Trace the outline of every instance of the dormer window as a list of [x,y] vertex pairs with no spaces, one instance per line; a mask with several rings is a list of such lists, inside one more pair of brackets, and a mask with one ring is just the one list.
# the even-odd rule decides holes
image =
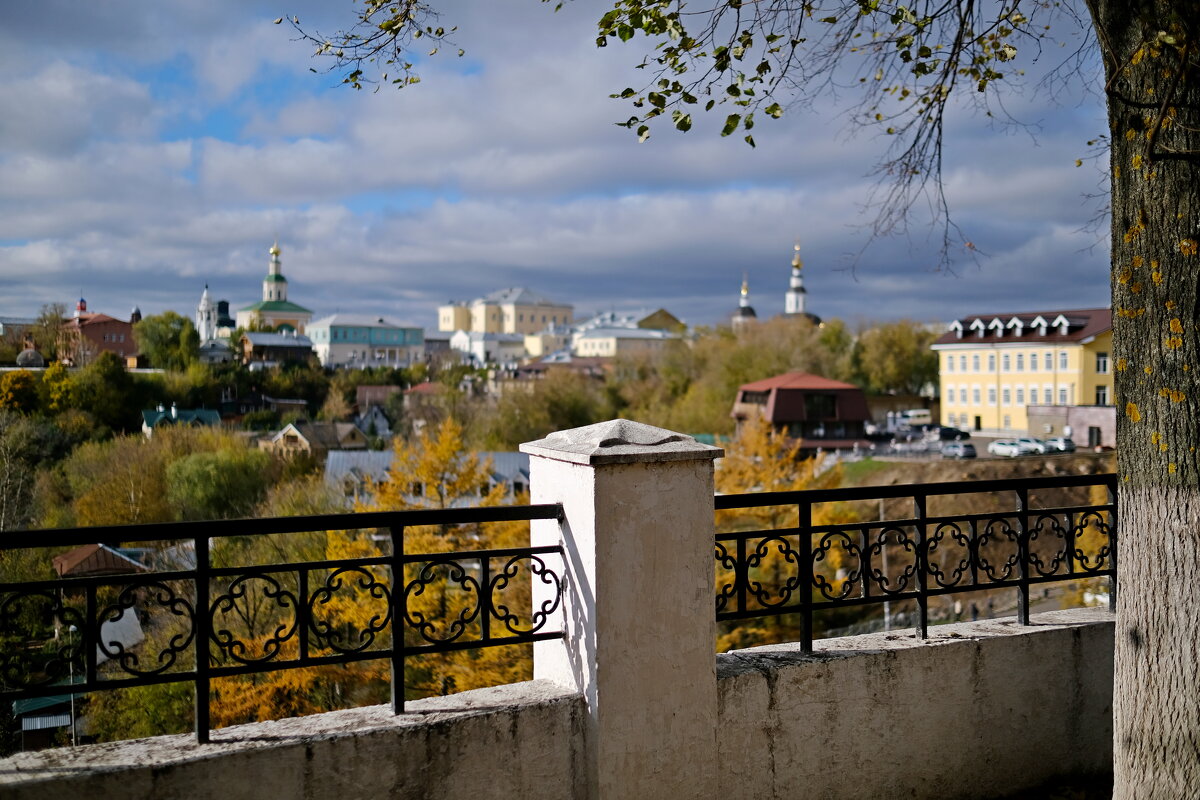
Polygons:
[[1030,326],[1036,329],[1037,336],[1045,336],[1047,331],[1048,324],[1046,320],[1043,316],[1039,315],[1031,321]]
[[1019,317],[1014,317],[1007,322],[1007,327],[1013,329],[1015,337],[1021,337],[1023,334],[1024,323]]
[[955,332],[957,338],[961,339],[963,336],[963,331],[964,329],[961,321],[956,320],[950,324],[948,330]]
[[1061,314],[1055,318],[1052,324],[1058,330],[1058,334],[1062,336],[1066,336],[1068,332],[1069,322],[1066,317]]
[[981,338],[985,335],[986,331],[984,322],[980,319],[975,319],[970,326],[970,330],[976,331],[976,335]]
[[1002,337],[1004,333],[1004,323],[998,318],[992,320],[988,327],[989,331],[994,331],[997,337]]

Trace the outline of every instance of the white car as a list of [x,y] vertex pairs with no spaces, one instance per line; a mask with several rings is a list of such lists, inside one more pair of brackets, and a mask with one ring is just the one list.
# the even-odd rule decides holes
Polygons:
[[1045,441],[1046,448],[1046,452],[1075,452],[1076,446],[1072,439],[1065,437],[1053,437]]
[[1014,457],[1022,454],[1022,449],[1018,442],[1014,440],[1006,440],[1002,439],[993,441],[987,445],[987,451],[993,455]]
[[1042,454],[1046,452],[1046,443],[1039,439],[1030,437],[1020,437],[1016,441],[1021,450],[1021,454],[1032,453],[1037,453]]

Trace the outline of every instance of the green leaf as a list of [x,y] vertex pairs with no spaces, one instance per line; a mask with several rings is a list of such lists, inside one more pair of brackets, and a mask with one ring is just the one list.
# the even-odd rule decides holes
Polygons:
[[638,139],[639,143],[646,141],[650,134],[650,128],[646,125],[641,125],[637,130]]
[[737,114],[729,114],[720,135],[723,137],[731,134],[737,130],[741,121],[741,115]]
[[752,135],[747,134],[744,138],[744,141],[748,144],[753,148],[757,147],[756,146],[755,142]]
[[783,113],[783,110],[779,103],[773,103],[764,109],[765,113],[773,118],[777,119],[781,117]]
[[616,32],[618,37],[624,42],[632,38],[634,34],[634,30],[631,26],[623,24],[618,26]]

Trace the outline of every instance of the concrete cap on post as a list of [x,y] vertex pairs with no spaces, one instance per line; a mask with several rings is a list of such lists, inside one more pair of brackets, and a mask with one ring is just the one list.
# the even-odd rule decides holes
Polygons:
[[[530,482],[533,502],[562,504],[564,521],[537,520],[530,527],[534,545],[562,545],[567,565],[566,593],[562,599],[565,638],[534,644],[534,676],[572,686],[583,694],[588,707],[586,789],[576,795],[591,800],[622,800],[659,794],[693,800],[712,797],[715,787],[717,704],[715,664],[713,460],[724,452],[683,434],[627,420],[614,420],[556,433],[520,447],[530,455]],[[534,583],[534,607],[553,599]]]
[[521,452],[554,460],[594,466],[607,464],[638,463],[715,459],[724,456],[724,449],[700,443],[691,436],[629,420],[617,419],[563,431],[555,432],[540,440],[519,445]]

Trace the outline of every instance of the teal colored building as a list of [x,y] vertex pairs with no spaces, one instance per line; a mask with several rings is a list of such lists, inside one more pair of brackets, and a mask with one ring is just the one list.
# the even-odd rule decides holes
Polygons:
[[307,333],[322,365],[328,367],[407,366],[424,360],[424,328],[393,324],[384,318],[367,315],[336,314],[310,322]]

